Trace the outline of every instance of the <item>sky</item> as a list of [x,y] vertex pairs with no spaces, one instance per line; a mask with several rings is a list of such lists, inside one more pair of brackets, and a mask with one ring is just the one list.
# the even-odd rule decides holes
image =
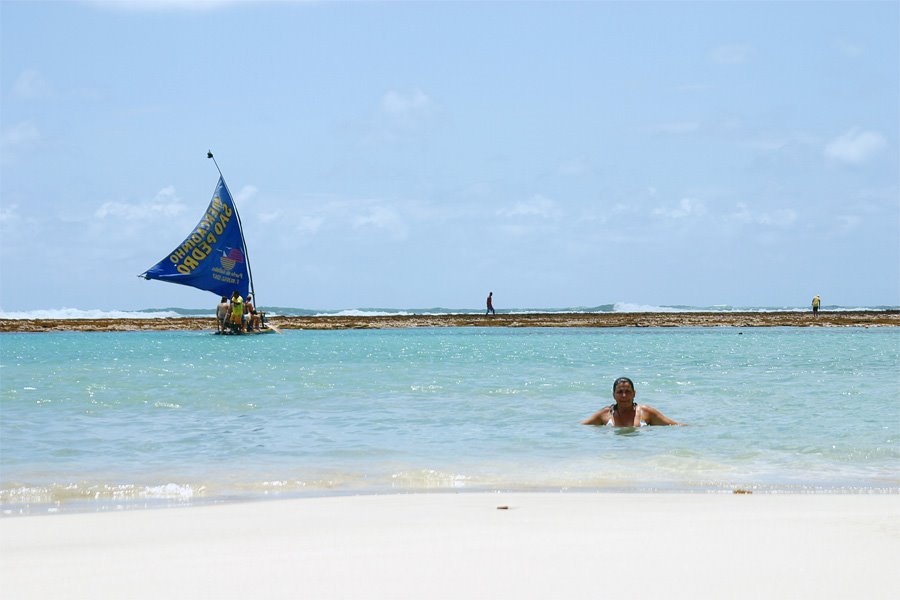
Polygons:
[[112,310],[171,307],[208,308],[218,301],[211,293],[136,277],[179,245],[202,217],[219,176],[205,152],[212,150],[240,209],[259,305],[320,309],[373,308],[480,308],[491,290],[495,307],[588,307],[620,302],[641,305],[807,306],[817,293],[825,306],[900,305],[900,2],[430,2],[0,1],[0,311],[70,308]]

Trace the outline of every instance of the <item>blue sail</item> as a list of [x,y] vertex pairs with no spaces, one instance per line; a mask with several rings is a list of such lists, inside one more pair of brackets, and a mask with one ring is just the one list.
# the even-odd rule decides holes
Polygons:
[[249,267],[239,218],[232,198],[224,180],[220,177],[212,199],[203,217],[187,238],[168,255],[140,276],[146,278],[184,285],[212,292],[220,296],[230,297],[235,290],[242,296],[246,298],[250,285]]

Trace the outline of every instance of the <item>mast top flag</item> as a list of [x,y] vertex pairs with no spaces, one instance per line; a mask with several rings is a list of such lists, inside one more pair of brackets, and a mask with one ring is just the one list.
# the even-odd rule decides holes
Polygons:
[[140,277],[184,285],[211,292],[219,296],[230,297],[235,290],[244,298],[250,292],[255,296],[247,251],[239,215],[233,199],[212,153],[208,152],[208,158],[213,159],[220,176],[211,201],[199,222],[181,244],[155,265],[140,275]]

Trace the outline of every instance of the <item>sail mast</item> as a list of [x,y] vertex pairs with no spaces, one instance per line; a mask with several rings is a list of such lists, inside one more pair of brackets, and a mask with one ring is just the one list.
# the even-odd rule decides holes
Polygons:
[[233,196],[230,191],[219,166],[212,152],[208,151],[207,157],[212,159],[219,173],[225,187],[232,199],[232,203],[239,227],[247,268],[250,286],[250,290],[253,297],[253,303],[254,307],[258,306],[257,298],[253,282],[252,272],[249,257],[248,247],[244,238],[243,228],[237,206]]

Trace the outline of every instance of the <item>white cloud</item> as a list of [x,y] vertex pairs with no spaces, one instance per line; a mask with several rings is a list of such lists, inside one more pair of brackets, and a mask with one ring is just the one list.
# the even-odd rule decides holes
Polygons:
[[531,234],[534,230],[534,228],[529,226],[523,225],[506,224],[499,226],[498,230],[505,235],[513,237],[523,237]]
[[37,142],[41,137],[40,131],[31,121],[23,121],[2,132],[0,136],[0,144],[5,148],[18,147]]
[[416,137],[429,125],[434,109],[434,103],[428,95],[418,89],[410,93],[404,93],[392,90],[385,93],[381,98],[378,112],[371,124],[370,130],[367,134],[366,141],[375,143],[404,141]]
[[408,234],[407,228],[399,214],[395,209],[383,206],[374,206],[369,208],[365,214],[357,216],[353,221],[353,226],[358,229],[371,228],[383,230],[387,231],[394,240],[402,240],[406,238]]
[[30,121],[24,121],[14,125],[7,129],[0,132],[0,164],[11,164],[17,161],[21,154],[33,148],[39,144],[41,140],[41,134],[37,127]]
[[40,99],[52,95],[52,87],[42,76],[38,71],[31,69],[27,69],[19,75],[13,85],[12,94],[19,99]]
[[19,246],[20,242],[31,239],[34,233],[41,226],[36,218],[21,214],[19,205],[15,203],[5,203],[0,206],[0,235],[6,243],[3,252],[18,252],[27,246]]
[[858,57],[864,54],[864,48],[857,44],[844,40],[840,40],[836,43],[836,47],[839,52],[845,56],[852,58]]
[[700,200],[693,198],[682,198],[675,208],[658,207],[652,211],[652,215],[654,216],[672,219],[683,219],[689,217],[700,217],[706,214],[706,208],[704,203]]
[[620,202],[612,206],[611,211],[612,214],[621,215],[631,215],[635,214],[639,212],[638,208],[636,204],[632,204]]
[[18,208],[18,204],[10,204],[12,205],[4,206],[0,205],[0,225],[3,225],[15,222],[19,219]]
[[675,92],[682,93],[689,93],[706,92],[712,90],[713,86],[707,83],[687,83],[678,85],[673,88]]
[[257,195],[258,189],[254,186],[250,185],[246,185],[235,195],[235,200],[238,204],[242,206],[246,203],[250,201]]
[[717,47],[712,51],[711,56],[712,60],[719,64],[739,64],[747,62],[751,55],[753,50],[751,46],[740,44],[729,44]]
[[498,216],[511,217],[534,217],[550,219],[558,217],[560,213],[556,203],[552,200],[538,194],[529,199],[531,200],[519,202],[508,208],[503,208],[497,211]]
[[752,148],[766,152],[776,152],[784,150],[791,147],[807,147],[821,144],[821,139],[807,133],[800,131],[789,131],[785,132],[764,132],[749,140],[746,144]]
[[660,133],[675,135],[683,135],[697,132],[700,128],[700,123],[695,121],[684,121],[682,122],[675,122],[663,124],[657,128]]
[[88,0],[90,4],[94,5],[100,8],[125,11],[169,11],[185,10],[200,11],[213,10],[238,3],[242,0]]
[[325,218],[321,216],[300,216],[297,220],[296,230],[301,233],[310,235],[314,235],[318,232],[325,220]]
[[726,217],[729,220],[741,223],[750,223],[754,221],[754,218],[751,212],[745,203],[738,203],[734,212]]
[[575,176],[582,175],[590,172],[590,163],[586,158],[582,157],[581,158],[577,158],[564,163],[559,166],[558,171],[560,175]]
[[787,228],[793,225],[797,219],[797,213],[792,209],[779,209],[769,213],[764,213],[760,215],[757,221],[759,224],[782,228]]
[[128,221],[152,219],[158,217],[170,218],[183,213],[186,207],[176,195],[174,187],[168,186],[160,191],[152,201],[135,204],[116,202],[105,202],[93,215],[99,219],[113,218]]
[[424,93],[418,89],[409,94],[405,94],[395,91],[389,91],[382,97],[381,106],[384,112],[394,117],[404,119],[416,118],[423,115],[427,115],[430,111],[432,106],[432,100]]
[[827,158],[836,162],[855,165],[863,164],[879,153],[887,144],[885,139],[880,133],[853,128],[830,142],[826,145],[824,153]]
[[784,228],[788,228],[794,225],[798,218],[797,212],[791,208],[779,209],[769,212],[762,212],[756,213],[750,210],[748,206],[744,203],[737,203],[735,212],[726,216],[726,220],[740,223],[760,225],[769,227]]
[[861,217],[854,215],[838,215],[836,218],[840,228],[844,232],[854,231],[859,228],[863,221]]

